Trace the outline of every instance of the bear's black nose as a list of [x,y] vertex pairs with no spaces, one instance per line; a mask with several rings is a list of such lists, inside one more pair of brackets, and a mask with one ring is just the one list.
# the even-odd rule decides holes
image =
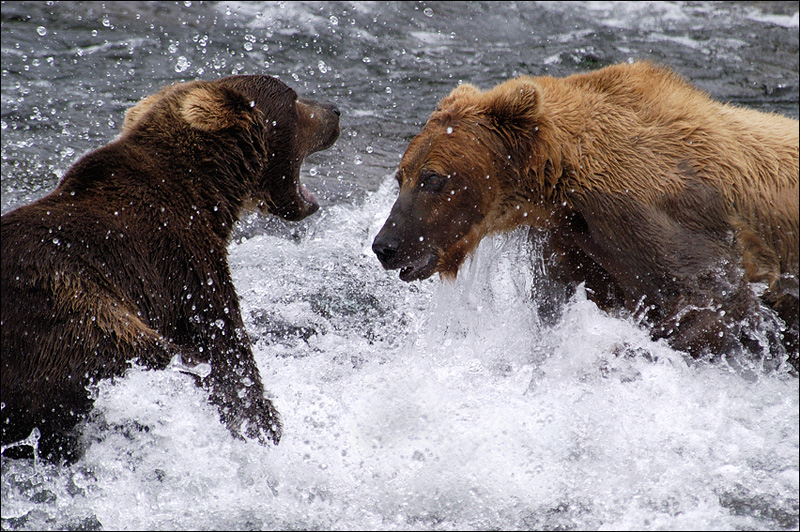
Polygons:
[[372,245],[372,250],[385,268],[389,268],[393,260],[396,256],[399,248],[399,241],[393,238],[384,236],[378,235]]
[[341,116],[341,112],[337,105],[329,102],[324,103],[320,105],[325,109],[329,111],[338,117]]

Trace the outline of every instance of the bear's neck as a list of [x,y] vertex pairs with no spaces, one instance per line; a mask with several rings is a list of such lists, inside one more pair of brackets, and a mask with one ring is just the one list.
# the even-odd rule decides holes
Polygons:
[[521,225],[530,225],[538,228],[547,229],[554,227],[568,212],[570,187],[574,178],[575,168],[580,168],[579,151],[575,147],[576,139],[566,132],[559,120],[547,118],[540,122],[537,130],[531,132],[530,146],[533,152],[529,154],[510,158],[505,172],[501,174],[506,176],[502,186],[507,192],[502,198],[499,210],[502,214],[493,230],[498,231],[509,231]]
[[519,175],[515,178],[521,182],[524,194],[514,194],[513,217],[506,226],[527,224],[549,229],[570,214],[570,191],[575,189],[577,179],[585,167],[592,167],[591,163],[594,143],[591,132],[586,129],[586,124],[591,122],[593,104],[583,93],[563,84],[563,80],[548,78],[539,78],[542,94],[540,115],[535,126],[530,131],[529,145],[532,151],[528,157],[521,157]]
[[[138,211],[142,217],[169,218],[161,226],[168,227],[204,226],[224,242],[229,240],[244,205],[241,198],[246,197],[245,180],[241,175],[242,169],[236,164],[211,164],[190,154],[184,155],[177,151],[157,153],[164,147],[135,144],[123,138],[86,155],[67,172],[55,192],[80,200],[90,200],[96,204],[113,203],[109,198],[123,198],[128,210]],[[114,161],[114,171],[109,170],[108,160]]]
[[[226,242],[230,239],[236,223],[244,212],[253,193],[254,185],[261,173],[265,160],[261,151],[244,143],[225,138],[216,138],[205,147],[203,138],[180,143],[191,148],[184,153],[172,147],[159,155],[158,161],[168,161],[168,167],[160,169],[157,174],[169,176],[170,182],[155,183],[167,194],[161,194],[163,200],[174,202],[180,198],[184,203],[180,210],[203,223],[221,239]],[[213,157],[197,157],[197,153],[215,153]],[[163,148],[159,146],[146,146],[143,151]]]

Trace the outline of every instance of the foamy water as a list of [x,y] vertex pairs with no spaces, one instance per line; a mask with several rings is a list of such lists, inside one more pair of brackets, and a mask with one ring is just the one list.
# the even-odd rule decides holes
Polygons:
[[605,315],[579,291],[553,325],[542,322],[531,301],[542,257],[522,232],[485,241],[454,283],[442,284],[438,279],[407,285],[381,268],[368,249],[397,192],[390,178],[360,206],[331,208],[293,235],[243,238],[231,247],[231,265],[264,382],[283,418],[286,434],[277,448],[232,439],[192,379],[176,371],[151,372],[135,368],[116,383],[101,383],[90,433],[97,438],[81,461],[70,467],[41,466],[36,471],[30,461],[3,461],[3,520],[23,528],[85,526],[112,529],[473,529],[477,528],[688,529],[797,528],[798,495],[798,380],[778,372],[749,382],[724,365],[689,365],[681,354],[653,341],[635,322]]

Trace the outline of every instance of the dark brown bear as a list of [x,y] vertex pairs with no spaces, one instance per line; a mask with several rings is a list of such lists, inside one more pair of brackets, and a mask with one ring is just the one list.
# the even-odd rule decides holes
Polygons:
[[278,443],[282,432],[279,417],[264,391],[240,312],[227,261],[227,244],[235,223],[245,209],[255,208],[297,221],[319,209],[314,198],[299,181],[300,165],[308,154],[331,147],[339,135],[338,108],[299,98],[293,89],[270,76],[235,76],[211,82],[199,81],[172,85],[146,98],[129,111],[120,137],[78,160],[50,195],[2,216],[2,444],[26,438],[36,426],[41,433],[40,452],[51,459],[75,460],[83,451],[74,427],[92,407],[87,386],[98,380],[123,375],[132,361],[157,369],[166,367],[177,354],[185,365],[210,364],[210,373],[201,381],[233,435]]
[[[400,278],[410,282],[437,273],[453,278],[464,260],[485,236],[526,225],[546,232],[555,257],[554,276],[572,286],[584,282],[590,297],[604,309],[627,309],[651,324],[654,338],[667,338],[671,345],[699,357],[739,351],[764,353],[775,362],[787,355],[797,365],[798,295],[798,122],[786,117],[720,104],[667,70],[644,62],[614,66],[565,78],[527,77],[510,80],[484,92],[463,84],[444,99],[403,155],[397,175],[400,195],[372,247],[386,269],[400,269]],[[785,323],[784,344],[777,338],[780,325],[764,307],[772,307]]]

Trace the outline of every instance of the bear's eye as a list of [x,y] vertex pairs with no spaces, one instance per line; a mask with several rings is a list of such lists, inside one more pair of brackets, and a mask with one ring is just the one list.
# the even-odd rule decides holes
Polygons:
[[440,193],[444,188],[448,181],[448,176],[444,176],[435,172],[429,171],[424,171],[420,174],[419,185],[421,190],[431,193]]

